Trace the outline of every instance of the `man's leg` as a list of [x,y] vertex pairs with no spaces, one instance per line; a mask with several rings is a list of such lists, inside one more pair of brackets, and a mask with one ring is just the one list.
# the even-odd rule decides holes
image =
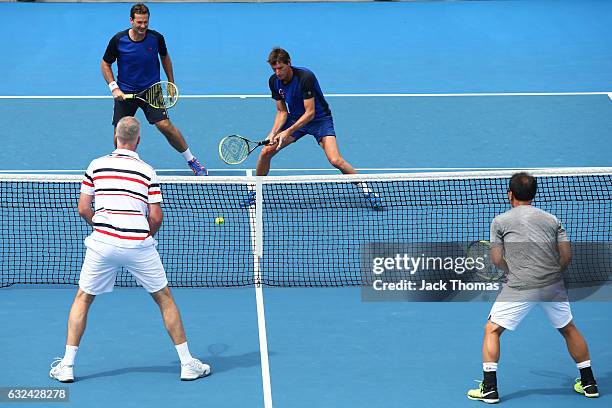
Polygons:
[[331,165],[339,170],[344,174],[355,174],[357,173],[350,163],[345,160],[340,153],[337,144],[335,136],[325,136],[320,139],[319,144],[323,149],[327,158]]
[[505,329],[497,324],[492,322],[488,320],[485,326],[485,330],[482,350],[483,362],[486,363],[486,362],[497,363],[500,357],[500,339],[501,335]]
[[485,330],[482,350],[483,364],[483,385],[485,389],[492,389],[497,390],[497,380],[496,376],[497,366],[500,356],[500,337],[505,329],[501,326],[489,320],[485,326]]
[[588,348],[587,344],[584,338],[572,321],[569,324],[558,330],[564,338],[566,342],[569,353],[576,363],[579,363],[590,359]]
[[497,366],[500,356],[500,339],[501,335],[505,329],[501,326],[488,320],[485,326],[484,337],[482,349],[483,373],[483,381],[478,389],[469,390],[467,395],[470,399],[483,401],[489,403],[495,403],[499,402],[499,394],[497,388],[497,380],[496,376]]
[[159,307],[161,312],[163,321],[167,331],[175,345],[178,345],[186,342],[186,337],[180,313],[175,303],[169,288],[165,287],[159,291],[151,294],[151,295]]
[[171,146],[180,153],[184,152],[189,148],[182,134],[178,128],[173,125],[169,119],[165,119],[155,123],[155,125],[160,132],[164,135]]
[[295,142],[297,139],[291,136],[288,143],[281,147],[281,149],[277,150],[277,145],[272,145],[264,146],[259,156],[256,167],[256,176],[264,176],[268,175],[270,169],[270,165],[272,157],[276,155],[279,151],[285,148],[289,145]]
[[206,169],[191,152],[182,134],[178,128],[172,124],[169,119],[165,119],[155,122],[155,125],[160,132],[165,136],[170,145],[182,155],[195,175],[200,176],[204,176],[208,175],[208,171]]
[[[344,174],[357,174],[357,172],[350,163],[345,160],[340,153],[337,144],[335,136],[325,136],[319,139],[319,144],[323,149],[330,164],[339,170]],[[356,185],[361,188],[366,198],[373,208],[380,208],[383,203],[379,195],[370,188],[366,182],[357,182]]]
[[160,308],[165,327],[175,346],[181,362],[181,380],[193,380],[210,374],[210,367],[199,360],[192,357],[189,350],[184,328],[180,314],[169,288],[167,286],[162,289],[151,294],[151,295]]
[[79,287],[71,308],[68,321],[68,332],[66,345],[71,346],[78,347],[86,327],[87,318],[89,309],[95,298],[95,296],[84,292]]
[[561,334],[565,339],[569,353],[574,360],[580,372],[580,379],[574,387],[576,391],[583,394],[588,397],[596,397],[599,395],[595,379],[591,367],[590,357],[587,344],[584,338],[572,321],[562,328],[558,329]]
[[55,360],[51,367],[50,377],[56,379],[61,382],[72,382],[74,379],[73,370],[74,362],[79,345],[86,326],[88,312],[91,305],[95,298],[95,296],[84,292],[79,288],[74,300],[69,314],[68,323],[68,330],[64,358]]

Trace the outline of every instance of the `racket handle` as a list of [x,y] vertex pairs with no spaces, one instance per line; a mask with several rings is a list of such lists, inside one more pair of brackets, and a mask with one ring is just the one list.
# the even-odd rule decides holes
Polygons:
[[124,94],[124,99],[132,99],[136,97],[136,94]]
[[258,144],[265,146],[269,145],[271,142],[271,141],[267,139],[262,141]]

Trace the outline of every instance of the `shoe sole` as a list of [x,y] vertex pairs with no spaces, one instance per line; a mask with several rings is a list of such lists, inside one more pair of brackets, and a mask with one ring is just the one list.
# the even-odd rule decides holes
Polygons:
[[74,382],[74,378],[62,379],[59,378],[52,375],[50,375],[50,379],[51,378],[63,383],[70,383]]
[[467,398],[471,400],[480,401],[490,404],[499,403],[500,399],[488,399],[472,397],[468,395]]
[[207,377],[211,375],[212,371],[207,372],[209,373],[205,373],[200,376],[199,376],[192,378],[185,378],[181,377],[180,380],[183,381],[193,381],[202,378]]
[[575,389],[573,390],[579,394],[583,395],[588,398],[597,398],[599,397],[599,393],[596,393],[590,394],[583,391],[579,391]]
[[599,397],[599,393],[591,394],[590,394],[583,392],[578,392],[578,393],[583,395],[588,398],[597,398]]

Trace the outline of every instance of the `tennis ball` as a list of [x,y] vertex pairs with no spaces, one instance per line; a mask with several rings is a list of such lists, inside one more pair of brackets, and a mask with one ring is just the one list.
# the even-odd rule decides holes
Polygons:
[[215,224],[219,225],[223,225],[224,223],[224,218],[222,217],[216,217],[215,220]]

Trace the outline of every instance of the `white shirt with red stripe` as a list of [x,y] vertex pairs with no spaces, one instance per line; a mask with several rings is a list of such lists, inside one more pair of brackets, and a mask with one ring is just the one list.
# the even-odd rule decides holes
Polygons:
[[86,171],[81,186],[81,193],[94,196],[95,213],[93,217],[93,223],[94,231],[90,237],[95,240],[122,247],[136,247],[152,245],[156,242],[149,234],[148,213],[148,205],[162,202],[162,196],[155,169],[140,159],[136,152],[124,149],[117,149],[109,155],[98,158],[92,161]]

